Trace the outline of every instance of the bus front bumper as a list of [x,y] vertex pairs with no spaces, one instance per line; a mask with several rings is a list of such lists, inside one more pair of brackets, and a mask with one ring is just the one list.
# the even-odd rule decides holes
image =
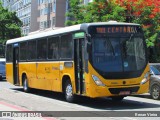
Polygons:
[[89,87],[91,89],[88,89],[88,95],[86,96],[92,97],[90,98],[103,97],[118,96],[127,96],[131,95],[140,94],[147,93],[149,89],[149,82],[146,83],[142,85],[135,85],[119,86],[115,86],[109,87],[105,86]]

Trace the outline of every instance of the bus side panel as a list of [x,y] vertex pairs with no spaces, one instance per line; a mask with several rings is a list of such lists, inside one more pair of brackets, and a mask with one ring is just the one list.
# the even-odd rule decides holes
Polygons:
[[13,64],[11,63],[6,63],[6,80],[12,84],[14,84],[13,75]]
[[37,70],[37,76],[38,80],[37,80],[39,85],[38,86],[39,89],[50,90],[55,91],[59,91],[60,89],[60,82],[61,84],[59,77],[59,62],[46,62],[44,63],[38,63]]
[[37,65],[37,76],[36,74],[37,78],[36,82],[34,82],[34,85],[38,87],[37,88],[45,90],[50,90],[48,88],[51,86],[47,86],[48,80],[45,78],[47,77],[45,71],[47,69],[48,69],[46,64],[41,62],[38,62]]
[[49,74],[47,75],[50,82],[48,82],[48,86],[50,86],[52,91],[54,91],[61,92],[61,88],[62,80],[60,78],[60,62],[58,61],[56,61],[51,63],[47,66],[50,67],[50,72],[46,74]]
[[48,90],[57,91],[61,92],[61,87],[62,81],[60,80],[59,73],[59,62],[37,62],[39,63],[33,62],[35,63],[21,63],[19,66],[20,80],[21,80],[20,82],[22,86],[22,75],[24,72],[27,76],[27,78],[29,82],[29,87],[39,89]]
[[22,84],[22,74],[26,74],[28,80],[29,86],[29,87],[33,88],[37,88],[37,84],[36,71],[36,63],[32,62],[34,63],[30,62],[26,62],[24,63],[19,63],[19,70],[20,80],[19,78],[21,86]]
[[[64,62],[60,62],[60,80],[59,84],[57,81],[55,85],[57,85],[57,83],[60,85],[58,86],[57,87],[55,86],[56,87],[58,91],[60,90],[61,93],[62,91],[62,80],[64,76],[68,76],[69,77],[72,84],[73,92],[74,93],[76,93],[75,86],[75,76],[74,72],[75,74],[74,68],[74,64],[72,61],[72,67],[68,67],[64,65]],[[60,86],[60,89],[59,87]]]

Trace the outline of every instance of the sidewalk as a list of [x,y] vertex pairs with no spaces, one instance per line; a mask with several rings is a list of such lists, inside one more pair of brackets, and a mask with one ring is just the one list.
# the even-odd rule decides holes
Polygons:
[[0,111],[29,111],[29,110],[16,106],[2,101],[0,101]]
[[7,119],[12,120],[22,120],[20,119],[27,120],[38,120],[36,119],[41,120],[57,120],[56,118],[42,117],[41,113],[37,111],[38,112],[34,111],[34,112],[18,106],[14,105],[11,104],[0,100],[0,120],[9,120]]

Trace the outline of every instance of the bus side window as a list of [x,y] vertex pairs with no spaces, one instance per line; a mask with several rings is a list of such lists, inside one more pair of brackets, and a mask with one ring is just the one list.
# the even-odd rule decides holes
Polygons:
[[20,43],[20,60],[24,60],[23,61],[27,60],[27,51],[28,45],[27,47],[27,42],[24,42]]
[[38,59],[46,59],[47,57],[47,39],[40,39],[42,40],[38,40],[37,47],[37,54],[38,52],[37,56],[38,54]]
[[59,37],[51,37],[53,38],[49,38],[48,41],[48,59],[58,59],[58,48],[59,44],[58,46]]
[[29,41],[28,44],[28,60],[35,60],[36,58],[36,40],[34,41]]
[[65,35],[61,37],[61,41],[60,52],[60,57],[63,59],[67,59],[65,58],[69,59],[67,58],[72,58],[72,54],[73,56],[72,52],[73,44],[72,39],[72,35],[70,34],[66,35]]

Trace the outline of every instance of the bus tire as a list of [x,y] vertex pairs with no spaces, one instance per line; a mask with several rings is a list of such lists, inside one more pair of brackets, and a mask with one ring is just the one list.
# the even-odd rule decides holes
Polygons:
[[111,97],[112,99],[112,101],[117,102],[122,101],[124,97],[125,96],[115,96]]
[[67,80],[65,84],[65,89],[64,94],[65,92],[65,97],[66,101],[71,103],[75,101],[75,95],[73,94],[73,90],[72,85],[70,81],[71,80]]
[[28,81],[27,76],[24,76],[23,79],[23,88],[24,92],[28,92],[26,93],[30,92],[30,89],[28,85]]

